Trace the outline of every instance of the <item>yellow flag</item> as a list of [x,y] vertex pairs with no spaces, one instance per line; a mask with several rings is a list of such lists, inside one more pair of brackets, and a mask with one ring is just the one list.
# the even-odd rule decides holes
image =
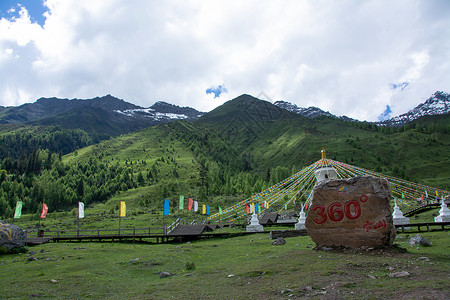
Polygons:
[[202,208],[202,214],[206,214],[206,205],[203,205]]
[[125,217],[126,215],[126,205],[124,201],[121,201],[120,204],[120,217]]

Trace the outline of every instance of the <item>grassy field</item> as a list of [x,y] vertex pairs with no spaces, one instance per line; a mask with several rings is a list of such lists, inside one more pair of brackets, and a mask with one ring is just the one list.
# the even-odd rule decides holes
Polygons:
[[[405,299],[448,299],[450,295],[450,285],[448,276],[450,268],[449,248],[450,244],[450,232],[431,232],[422,234],[434,244],[430,247],[408,246],[408,235],[398,234],[396,241],[400,246],[406,248],[408,252],[379,250],[339,252],[314,250],[314,244],[308,236],[289,238],[284,246],[273,246],[266,233],[223,239],[200,240],[186,243],[152,245],[148,244],[106,243],[50,243],[29,248],[35,252],[0,256],[0,291],[3,299],[23,299],[35,296],[60,298],[165,299],[169,298],[182,299],[270,299],[326,296],[330,298],[359,299],[400,298]],[[388,275],[405,270],[411,275],[403,278],[393,278]],[[160,272],[170,272],[173,276],[160,279]]]

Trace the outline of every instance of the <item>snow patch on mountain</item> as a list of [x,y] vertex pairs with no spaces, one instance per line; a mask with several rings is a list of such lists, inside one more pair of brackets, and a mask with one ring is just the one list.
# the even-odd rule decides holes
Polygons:
[[299,107],[296,105],[292,103],[284,101],[277,101],[273,104],[279,107],[294,113],[310,118],[315,118],[323,115],[330,116],[335,116],[330,113],[324,111],[319,108],[311,106],[312,107],[305,108]]
[[129,117],[135,117],[139,116],[141,117],[152,118],[155,120],[167,119],[174,120],[188,119],[189,117],[187,115],[183,114],[160,112],[156,112],[154,109],[150,108],[142,109],[131,109],[120,111],[122,110],[115,110],[116,113],[119,113],[125,115]]
[[316,118],[322,116],[327,116],[337,118],[346,121],[360,122],[358,120],[350,118],[346,116],[336,116],[332,114],[327,111],[324,111],[319,108],[312,106],[305,108],[299,107],[295,104],[289,102],[283,101],[277,101],[273,104],[275,105],[286,110],[287,110],[308,118]]

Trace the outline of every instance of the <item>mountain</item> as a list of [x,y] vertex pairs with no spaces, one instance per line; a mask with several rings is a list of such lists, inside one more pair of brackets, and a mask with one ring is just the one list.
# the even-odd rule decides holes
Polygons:
[[429,98],[425,102],[418,105],[418,106],[406,113],[389,119],[384,121],[374,123],[380,126],[390,126],[399,127],[425,116],[441,115],[450,113],[450,94],[441,91],[437,91]]
[[275,105],[267,101],[258,99],[246,94],[240,96],[227,102],[199,118],[196,123],[203,124],[208,124],[216,128],[220,133],[228,138],[231,143],[236,144],[243,144],[247,145],[253,142],[264,129],[266,123],[272,123],[278,120],[300,118],[297,114],[290,112]]
[[44,125],[59,125],[64,128],[73,129],[81,129],[105,137],[118,135],[135,131],[147,127],[182,119],[189,120],[197,120],[203,113],[187,107],[180,107],[163,102],[158,102],[149,108],[144,108],[124,101],[110,95],[90,99],[76,99],[40,98],[36,102],[26,104],[16,107],[8,107],[0,111],[0,124],[21,124]]
[[224,104],[209,112],[200,118],[198,122],[208,122],[212,121],[216,122],[241,120],[246,121],[246,120],[261,121],[271,121],[279,119],[290,118],[296,117],[293,113],[287,111],[267,101],[259,99],[247,94],[242,95],[237,97],[224,103]]

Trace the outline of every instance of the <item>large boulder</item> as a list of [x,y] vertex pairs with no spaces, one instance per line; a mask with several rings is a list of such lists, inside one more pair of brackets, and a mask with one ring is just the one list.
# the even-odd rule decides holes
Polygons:
[[14,248],[20,248],[24,246],[25,242],[26,234],[21,228],[16,225],[10,224],[0,221],[0,249],[3,248],[9,251]]
[[386,246],[392,246],[395,236],[395,230],[392,219],[390,201],[390,188],[386,180],[371,176],[361,176],[348,179],[334,180],[319,183],[314,188],[312,194],[312,202],[306,220],[306,226],[308,234],[319,247],[339,247],[352,248]]

